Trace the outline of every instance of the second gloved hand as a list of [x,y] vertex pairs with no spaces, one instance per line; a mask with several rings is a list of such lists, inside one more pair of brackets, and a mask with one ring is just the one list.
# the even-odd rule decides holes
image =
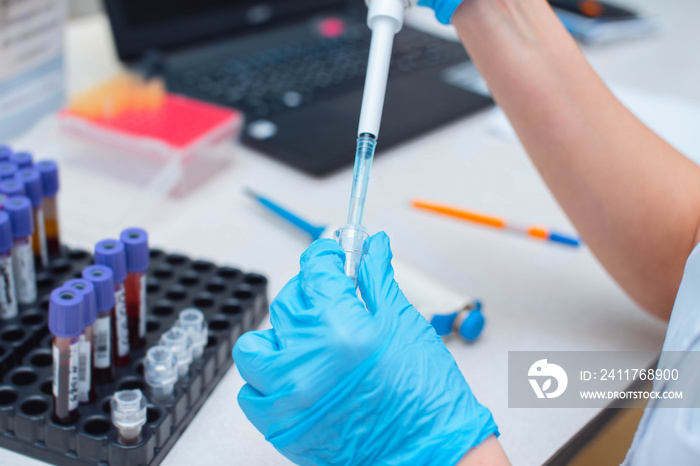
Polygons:
[[469,450],[498,432],[491,413],[477,401],[451,355],[428,322],[410,304],[394,280],[388,236],[382,233],[371,238],[368,253],[360,267],[359,286],[365,305],[357,296],[353,283],[343,272],[344,252],[331,240],[316,241],[302,256],[300,274],[289,282],[271,305],[272,330],[245,333],[234,347],[234,360],[247,383],[240,391],[238,400],[246,416],[282,454],[298,464],[336,464],[367,465],[374,464],[451,465],[457,463]]
[[452,16],[463,0],[419,0],[417,5],[434,9],[437,20],[444,24],[450,24]]

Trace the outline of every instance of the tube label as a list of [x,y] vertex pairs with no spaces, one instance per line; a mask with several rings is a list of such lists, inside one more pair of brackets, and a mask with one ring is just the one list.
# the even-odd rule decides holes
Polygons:
[[90,390],[91,386],[91,343],[84,334],[80,336],[78,343],[78,381],[79,401],[84,403],[89,401]]
[[125,289],[122,284],[115,292],[115,315],[117,328],[115,329],[117,338],[117,349],[119,357],[123,357],[129,353],[129,336],[127,310],[126,306]]
[[18,315],[18,307],[15,292],[15,287],[13,274],[11,257],[9,256],[0,260],[0,319],[9,319]]
[[[77,409],[79,401],[78,358],[79,354],[79,341],[74,341],[70,346],[67,367],[63,366],[68,372],[68,386],[65,388],[69,391],[67,399],[68,403],[68,412]],[[55,345],[53,345],[53,357],[54,363],[53,367],[54,371],[53,378],[53,394],[56,399],[60,399],[60,372],[62,366],[60,362],[60,349]]]
[[111,367],[111,317],[108,313],[96,319],[94,326],[95,350],[95,368],[104,369]]
[[139,303],[139,334],[140,338],[145,338],[146,332],[146,316],[147,312],[146,293],[146,275],[145,273],[140,276]]
[[26,304],[32,303],[37,299],[36,276],[34,266],[33,252],[31,242],[19,242],[14,245],[12,252],[13,270],[17,292],[17,298],[19,303]]

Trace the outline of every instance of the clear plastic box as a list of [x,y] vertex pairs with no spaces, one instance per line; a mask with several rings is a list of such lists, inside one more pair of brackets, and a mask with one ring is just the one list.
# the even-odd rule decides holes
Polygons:
[[[211,175],[220,171],[230,162],[235,140],[241,130],[243,117],[237,112],[236,117],[187,147],[177,149],[152,139],[125,137],[97,128],[82,120],[52,115],[39,122],[34,128],[11,144],[15,150],[29,150],[37,160],[51,158],[59,164],[60,184],[59,201],[62,235],[74,241],[94,242],[95,238],[114,235],[126,226],[141,224],[168,195],[184,195],[193,188],[193,183],[201,182]],[[195,174],[198,179],[192,181],[190,174]]]

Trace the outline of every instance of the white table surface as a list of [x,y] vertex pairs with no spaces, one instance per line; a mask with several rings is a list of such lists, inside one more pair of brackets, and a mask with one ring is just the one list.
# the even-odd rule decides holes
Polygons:
[[[394,253],[452,288],[482,298],[488,323],[481,341],[471,346],[455,339],[447,344],[478,398],[491,409],[500,428],[502,444],[514,464],[539,464],[546,460],[600,411],[596,409],[509,409],[507,405],[507,352],[514,350],[660,350],[666,325],[640,311],[610,278],[587,249],[567,249],[412,210],[408,204],[413,196],[443,201],[567,231],[572,228],[520,146],[493,136],[488,130],[488,118],[484,113],[465,119],[396,148],[375,160],[365,222],[369,231],[386,230],[392,238]],[[338,224],[344,221],[351,179],[350,167],[322,180],[314,179],[241,146],[236,146],[232,164],[202,188],[183,198],[167,200],[141,224],[150,232],[152,245],[262,272],[270,278],[270,298],[297,272],[299,255],[307,245],[307,239],[264,212],[242,194],[246,185],[297,208],[314,220]],[[700,32],[696,22],[700,14],[699,2],[638,0],[625,2],[660,20],[663,30],[657,37],[585,49],[592,63],[605,79],[700,104]],[[211,464],[289,464],[249,423],[235,401],[243,382],[235,367],[228,372],[166,458],[165,465]],[[68,88],[71,94],[114,74],[118,69],[105,17],[96,16],[70,23],[67,35]],[[39,462],[0,448],[0,464],[31,465]],[[66,242],[90,248],[97,238],[73,239],[68,234]],[[67,217],[64,231],[80,228]],[[114,236],[116,231],[104,231],[103,236]]]

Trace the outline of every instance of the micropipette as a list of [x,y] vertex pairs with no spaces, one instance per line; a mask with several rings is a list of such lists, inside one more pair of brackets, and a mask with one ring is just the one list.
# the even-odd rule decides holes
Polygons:
[[415,4],[417,0],[366,0],[368,7],[367,25],[372,31],[367,71],[361,109],[351,195],[347,225],[335,232],[335,237],[346,254],[345,273],[356,281],[360,263],[365,251],[368,235],[362,224],[362,219],[372,163],[379,132],[385,97],[394,37],[402,29],[405,10]]

